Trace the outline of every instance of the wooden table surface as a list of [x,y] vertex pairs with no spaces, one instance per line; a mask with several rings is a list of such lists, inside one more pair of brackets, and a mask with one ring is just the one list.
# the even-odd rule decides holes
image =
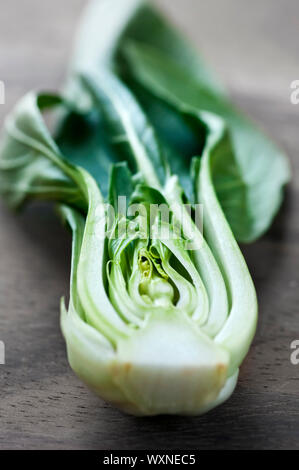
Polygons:
[[[218,449],[299,448],[299,367],[290,363],[290,343],[299,337],[299,217],[299,106],[290,104],[290,82],[299,78],[298,60],[299,40],[299,4],[297,0],[252,0],[246,3],[235,0],[162,0],[158,1],[198,46],[228,87],[235,102],[258,123],[291,157],[294,175],[283,209],[270,232],[258,242],[243,249],[257,288],[260,308],[258,331],[253,346],[241,369],[239,384],[233,396],[226,404],[199,418],[163,417],[142,419],[126,416],[102,402],[79,381],[69,368],[59,327],[59,298],[68,291],[70,256],[70,236],[61,226],[48,206],[34,205],[17,218],[0,204],[0,338],[6,345],[6,365],[0,365],[0,449]],[[84,0],[53,0],[47,3],[36,0],[2,0],[0,16],[0,79],[6,84],[6,104],[0,106],[0,119],[2,124],[4,116],[19,97],[32,88],[55,89],[62,83],[76,25]]]

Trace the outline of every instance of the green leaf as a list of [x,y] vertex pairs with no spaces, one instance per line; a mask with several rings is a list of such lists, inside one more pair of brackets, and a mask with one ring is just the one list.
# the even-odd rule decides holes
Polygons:
[[51,108],[62,102],[60,97],[48,95],[29,93],[19,103],[12,114],[6,119],[0,146],[0,192],[10,206],[16,208],[23,204],[28,199],[48,199],[60,201],[81,208],[85,207],[84,198],[76,181],[76,170],[64,160],[57,146],[51,136],[46,126],[41,113],[46,107]]
[[[282,191],[285,184],[289,181],[290,175],[289,164],[283,153],[279,150],[258,130],[233,107],[227,99],[205,87],[194,75],[190,74],[179,64],[158,49],[139,43],[129,43],[124,49],[132,74],[149,92],[182,111],[187,108],[187,111],[193,108],[194,112],[203,110],[214,113],[222,117],[226,123],[231,134],[233,146],[241,178],[247,187],[247,201],[246,206],[251,223],[246,229],[241,231],[234,225],[235,235],[239,241],[248,242],[255,240],[267,230],[279,208],[282,200]],[[230,209],[225,201],[222,206],[229,218]]]
[[[158,109],[150,113],[151,119],[162,138],[169,141],[169,145],[176,147],[176,138],[171,137],[177,132],[171,132],[171,122],[175,119],[182,129],[181,136],[181,144],[185,143],[185,153],[171,152],[167,157],[172,173],[177,174],[181,184],[190,201],[197,202],[194,196],[194,182],[197,178],[199,168],[198,164],[194,166],[194,155],[202,156],[210,131],[205,119],[205,114],[185,105],[184,107],[174,107],[155,97],[153,99],[155,103],[159,102]],[[252,229],[252,218],[250,202],[248,195],[248,186],[244,180],[235,156],[229,132],[225,129],[219,151],[214,150],[212,178],[216,193],[226,217],[232,229],[234,234],[238,234],[238,238],[243,240]],[[168,118],[165,125],[160,124],[157,110],[167,109]],[[184,132],[184,127],[190,131]],[[167,123],[169,127],[167,134]],[[144,108],[149,109],[149,105]]]
[[126,198],[126,203],[124,208],[127,209],[129,203],[134,190],[135,185],[132,174],[129,169],[127,162],[122,162],[113,165],[111,169],[110,175],[109,190],[109,203],[113,206],[115,210],[118,210],[118,198],[122,197]]
[[79,166],[87,170],[95,179],[99,185],[102,193],[106,199],[108,195],[109,177],[112,164],[117,162],[119,158],[115,154],[112,147],[107,139],[104,131],[101,117],[98,111],[94,109],[92,110],[79,112],[72,109],[65,109],[64,115],[60,120],[55,133],[55,140],[57,144],[64,156],[72,165]]
[[117,59],[122,47],[127,41],[132,41],[140,43],[156,48],[183,68],[187,74],[192,76],[208,89],[220,95],[225,95],[224,89],[220,83],[218,82],[191,43],[189,43],[183,35],[181,35],[177,28],[173,27],[161,12],[147,2],[140,2],[140,7],[131,17],[121,35],[114,54]]
[[161,147],[155,136],[155,132],[141,109],[131,93],[113,74],[106,71],[102,71],[82,76],[82,81],[91,94],[95,104],[102,113],[105,120],[106,130],[109,134],[110,139],[121,158],[127,159],[133,172],[142,172],[148,185],[158,188],[164,183],[167,169]]
[[193,203],[194,202],[193,185],[190,176],[190,167],[194,155],[201,155],[205,144],[207,130],[204,123],[191,113],[186,113],[182,112],[176,107],[172,106],[168,103],[154,96],[141,86],[135,81],[129,80],[127,84],[137,98],[148,117],[154,128],[163,148],[164,154],[172,174],[178,175],[180,183],[188,200]]

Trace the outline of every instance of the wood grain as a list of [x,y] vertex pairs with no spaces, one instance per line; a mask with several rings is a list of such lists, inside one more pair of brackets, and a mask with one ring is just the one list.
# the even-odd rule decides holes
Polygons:
[[[223,406],[202,417],[190,419],[164,416],[152,419],[138,419],[126,416],[105,404],[82,385],[68,368],[64,344],[59,327],[59,298],[68,292],[70,253],[70,237],[47,205],[34,205],[17,217],[0,205],[0,339],[6,344],[6,365],[0,365],[0,449],[9,449],[245,449],[299,449],[299,367],[290,363],[290,343],[299,337],[299,221],[298,217],[299,205],[299,107],[290,104],[290,81],[297,79],[299,3],[295,0],[256,0],[244,3],[237,0],[212,0],[208,2],[173,0],[159,0],[161,4],[203,51],[231,91],[234,101],[261,125],[264,129],[291,157],[294,177],[282,210],[270,232],[258,242],[243,249],[257,288],[260,307],[258,331],[252,348],[242,367],[239,384],[233,397]],[[56,89],[62,82],[76,24],[84,0],[72,0],[42,2],[35,0],[2,0],[0,19],[0,79],[6,84],[6,104],[0,106],[0,122],[16,100],[31,88]]]

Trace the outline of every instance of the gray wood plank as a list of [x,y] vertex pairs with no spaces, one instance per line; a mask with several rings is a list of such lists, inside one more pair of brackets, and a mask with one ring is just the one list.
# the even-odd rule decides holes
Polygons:
[[[299,146],[299,108],[289,103],[289,83],[297,77],[299,3],[295,0],[255,0],[246,3],[235,0],[210,0],[206,2],[191,0],[160,0],[159,2],[197,44],[231,90],[234,101],[259,123],[289,155],[292,161],[294,176],[283,208],[270,232],[257,243],[243,248],[258,291],[260,310],[258,331],[252,348],[242,367],[239,384],[233,397],[223,406],[200,418],[163,417],[142,419],[126,416],[108,406],[90,392],[71,372],[67,363],[64,344],[59,327],[59,298],[68,292],[70,253],[70,236],[61,226],[49,206],[40,204],[31,207],[16,218],[0,203],[0,339],[6,343],[6,364],[0,367],[0,449],[176,449],[299,448],[299,367],[290,364],[290,342],[299,338],[299,280],[298,276],[299,254],[299,176],[298,150]],[[0,106],[0,121],[19,97],[32,88],[57,88],[62,82],[78,16],[83,5],[83,0],[40,2],[36,0],[2,0],[0,19],[0,79],[6,83],[6,104]]]

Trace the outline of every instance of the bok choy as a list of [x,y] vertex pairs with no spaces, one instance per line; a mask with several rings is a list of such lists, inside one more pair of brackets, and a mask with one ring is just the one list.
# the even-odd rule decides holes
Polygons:
[[[0,192],[11,207],[16,208],[33,199],[55,201],[59,215],[73,233],[70,291],[69,301],[61,300],[61,324],[71,367],[85,383],[105,400],[133,415],[177,414],[194,415],[203,413],[226,401],[236,386],[240,366],[248,351],[256,329],[257,304],[254,286],[237,241],[253,241],[268,228],[281,202],[283,186],[289,179],[288,163],[281,153],[231,106],[225,93],[185,42],[152,7],[137,0],[92,1],[79,36],[64,95],[30,93],[25,96],[6,120],[0,145]],[[45,123],[44,111],[53,111],[57,124],[55,132],[51,134]],[[203,209],[203,228],[199,222],[198,209]]]

